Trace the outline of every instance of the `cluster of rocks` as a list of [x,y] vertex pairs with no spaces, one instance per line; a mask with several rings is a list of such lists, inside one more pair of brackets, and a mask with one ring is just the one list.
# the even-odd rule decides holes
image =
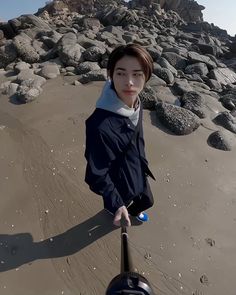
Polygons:
[[[223,150],[231,150],[236,141],[236,40],[228,35],[226,31],[206,22],[202,22],[201,8],[195,1],[187,0],[177,1],[133,0],[128,3],[121,1],[104,1],[88,0],[84,1],[65,0],[50,2],[35,15],[24,15],[0,24],[0,75],[7,77],[7,81],[0,85],[1,91],[22,103],[26,103],[36,99],[43,90],[43,85],[47,79],[53,79],[59,75],[74,76],[73,85],[84,84],[93,81],[106,81],[106,66],[109,54],[118,44],[137,43],[145,47],[151,55],[154,61],[154,73],[141,95],[145,108],[156,111],[159,119],[166,128],[175,134],[182,135],[191,133],[204,123],[206,119],[210,120],[217,130],[209,136],[208,144]],[[193,7],[186,17],[183,7],[184,3],[186,7]],[[216,113],[215,106],[220,109],[220,113]],[[182,14],[178,14],[178,9],[182,10]]]

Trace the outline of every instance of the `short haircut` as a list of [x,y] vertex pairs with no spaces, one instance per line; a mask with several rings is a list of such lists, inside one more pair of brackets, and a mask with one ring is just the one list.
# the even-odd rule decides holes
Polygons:
[[145,76],[145,81],[147,82],[150,78],[153,71],[153,60],[149,53],[147,52],[145,48],[138,44],[135,44],[131,43],[133,44],[123,45],[119,46],[112,51],[109,57],[107,65],[107,70],[111,79],[113,78],[114,71],[116,63],[122,58],[125,56],[129,56],[137,58],[141,66]]

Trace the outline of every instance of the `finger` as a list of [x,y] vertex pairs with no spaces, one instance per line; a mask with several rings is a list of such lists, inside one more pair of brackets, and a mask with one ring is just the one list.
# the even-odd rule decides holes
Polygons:
[[126,220],[127,224],[127,226],[131,226],[131,222],[129,216]]
[[115,216],[113,222],[114,225],[119,226],[120,226],[121,214],[119,211]]

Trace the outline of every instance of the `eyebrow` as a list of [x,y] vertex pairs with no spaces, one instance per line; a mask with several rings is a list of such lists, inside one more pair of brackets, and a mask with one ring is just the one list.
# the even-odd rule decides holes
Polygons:
[[[115,71],[119,70],[126,71],[126,69],[124,68],[118,67],[120,68],[116,68]],[[143,70],[141,69],[136,69],[138,70],[133,70],[133,72],[143,72]]]

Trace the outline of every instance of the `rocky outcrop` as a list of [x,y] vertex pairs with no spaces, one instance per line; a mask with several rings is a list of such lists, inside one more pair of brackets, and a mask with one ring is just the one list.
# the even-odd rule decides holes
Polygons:
[[178,13],[185,21],[190,22],[198,22],[203,20],[203,16],[202,12],[205,8],[204,6],[200,5],[195,1],[189,0],[133,0],[129,2],[129,6],[130,8],[141,7],[146,7],[148,10],[159,7],[165,9],[166,11],[171,10],[172,10]]
[[[180,8],[183,17],[186,7],[195,7],[199,12],[202,8],[197,6],[195,1],[178,1],[132,0],[128,4],[121,1],[106,1],[106,7],[103,0],[76,1],[68,0],[60,0],[49,3],[35,15],[24,15],[0,25],[0,74],[8,81],[0,85],[1,91],[21,103],[28,103],[38,98],[39,94],[44,90],[44,84],[47,79],[53,79],[59,75],[70,76],[72,85],[86,84],[92,81],[103,81],[107,79],[106,67],[109,54],[117,45],[126,44],[131,42],[140,44],[145,47],[152,57],[154,62],[154,71],[140,97],[145,108],[154,111],[159,121],[159,126],[163,126],[165,130],[178,135],[188,134],[203,126],[208,122],[211,130],[218,131],[209,138],[208,144],[218,149],[229,150],[234,147],[233,141],[236,136],[236,123],[235,119],[236,107],[236,72],[235,39],[227,35],[226,31],[202,21],[199,13],[197,22],[186,22],[177,12]],[[135,8],[130,7],[136,3]]]

